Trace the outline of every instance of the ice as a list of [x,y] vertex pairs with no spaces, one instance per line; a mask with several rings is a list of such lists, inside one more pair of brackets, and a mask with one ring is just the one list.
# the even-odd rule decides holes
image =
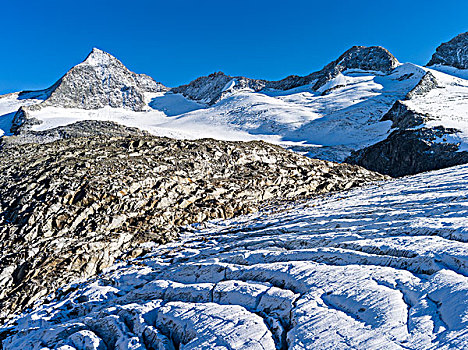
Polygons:
[[180,241],[154,247],[147,256],[111,267],[96,279],[78,284],[68,293],[42,304],[18,317],[0,330],[9,334],[3,344],[5,349],[32,349],[39,341],[51,348],[68,346],[77,348],[85,343],[99,345],[102,341],[118,348],[145,346],[151,341],[153,348],[288,349],[464,349],[468,347],[468,246],[468,164],[368,186],[287,206],[278,211],[262,212],[229,220],[217,220],[201,225],[182,236]]

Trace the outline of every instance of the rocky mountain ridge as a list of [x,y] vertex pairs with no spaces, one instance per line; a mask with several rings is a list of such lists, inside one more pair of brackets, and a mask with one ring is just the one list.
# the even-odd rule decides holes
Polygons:
[[144,254],[141,243],[160,243],[175,239],[181,226],[217,218],[227,218],[255,211],[269,203],[294,200],[346,189],[371,181],[384,180],[385,176],[354,166],[310,159],[264,142],[239,143],[210,140],[188,141],[137,135],[134,130],[128,130],[126,137],[110,137],[105,134],[112,126],[93,122],[86,128],[86,122],[81,122],[79,130],[103,129],[100,136],[70,138],[41,145],[32,143],[20,145],[8,141],[1,149],[0,178],[0,306],[2,319],[33,305],[36,301],[72,280],[92,276],[109,266],[117,259]]
[[[271,81],[229,76],[221,72],[199,78],[188,84],[173,88],[167,88],[148,77],[131,72],[116,58],[95,48],[85,61],[73,68],[53,86],[43,91],[20,93],[15,102],[8,98],[0,99],[0,112],[4,99],[6,114],[0,116],[0,127],[7,125],[11,133],[26,135],[17,139],[49,142],[51,138],[45,136],[46,129],[62,127],[80,120],[105,120],[143,129],[156,135],[189,138],[209,137],[244,140],[260,139],[274,142],[315,157],[338,161],[348,160],[394,176],[411,174],[421,169],[430,170],[465,161],[463,154],[468,137],[463,136],[468,127],[468,117],[462,108],[468,89],[467,80],[458,80],[454,75],[436,76],[438,71],[410,64],[400,64],[396,58],[384,48],[355,46],[317,72],[304,76],[291,76],[278,81]],[[408,139],[408,147],[396,147],[418,162],[430,155],[424,166],[416,165],[398,166],[398,171],[390,170],[404,158],[387,152],[378,162],[366,150],[370,147],[377,148],[384,144],[405,143],[405,137],[411,133],[419,140],[420,148]],[[447,44],[443,44],[434,57],[457,56],[463,62],[464,35],[462,34]],[[427,132],[413,132],[411,128],[426,128]],[[396,131],[403,131],[398,138],[389,136]],[[463,65],[446,61],[456,69]],[[433,144],[435,148],[423,146]],[[446,144],[439,147],[441,140]],[[440,62],[431,66],[437,68]],[[415,100],[419,107],[413,105]]]
[[300,76],[292,75],[277,81],[271,81],[255,79],[251,79],[244,77],[232,77],[220,72],[214,73],[208,76],[199,78],[186,85],[182,85],[171,90],[177,93],[180,93],[189,98],[209,104],[213,104],[222,99],[223,94],[235,90],[250,89],[257,92],[264,89],[289,90],[301,86],[312,84],[311,89],[317,91],[329,81],[345,70],[359,70],[381,72],[388,75],[392,70],[398,66],[399,62],[390,52],[382,47],[376,46],[369,47],[359,46],[354,46],[341,55],[337,60],[333,61],[327,65],[321,70],[310,74],[306,76]]
[[428,67],[438,65],[448,66],[460,69],[468,69],[468,32],[457,35],[455,38],[454,38],[447,42],[440,45],[436,50],[431,59],[427,64]]
[[371,170],[395,177],[415,174],[426,171],[435,170],[468,163],[468,151],[461,149],[461,143],[456,140],[448,140],[463,131],[453,127],[446,127],[437,115],[433,115],[419,111],[412,106],[412,101],[425,98],[428,94],[438,89],[444,89],[443,85],[439,83],[433,73],[428,70],[421,80],[407,95],[405,99],[396,101],[390,110],[382,117],[382,121],[392,120],[392,131],[386,139],[370,146],[354,152],[345,160],[353,164],[357,164]]

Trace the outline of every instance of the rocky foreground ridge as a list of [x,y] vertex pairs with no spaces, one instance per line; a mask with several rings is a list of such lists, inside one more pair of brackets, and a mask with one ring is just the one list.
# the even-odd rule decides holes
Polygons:
[[[164,242],[176,238],[181,226],[216,218],[227,218],[254,211],[273,201],[292,200],[350,188],[371,181],[381,180],[386,177],[359,167],[311,159],[263,142],[226,142],[209,139],[188,141],[137,135],[132,131],[125,137],[84,137],[66,139],[42,145],[5,143],[1,152],[0,177],[0,306],[2,319],[30,306],[37,300],[74,279],[92,276],[109,266],[118,258],[135,257],[146,252],[142,242]],[[93,128],[98,129],[98,123],[94,121]]]
[[310,84],[313,91],[317,91],[321,88],[328,82],[339,74],[347,70],[363,70],[380,72],[384,74],[389,74],[392,70],[398,66],[399,62],[389,51],[382,47],[378,46],[367,47],[363,46],[354,46],[341,55],[339,58],[329,63],[321,70],[305,76],[292,75],[277,81],[271,81],[241,77],[232,77],[221,72],[214,73],[208,76],[198,78],[188,84],[177,87],[172,89],[173,92],[182,94],[188,98],[209,104],[213,104],[219,101],[226,94],[235,90],[250,89],[257,92],[264,89],[287,90]]

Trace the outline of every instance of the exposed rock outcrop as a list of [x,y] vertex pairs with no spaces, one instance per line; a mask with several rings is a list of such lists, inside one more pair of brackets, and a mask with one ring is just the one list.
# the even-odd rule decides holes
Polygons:
[[198,78],[186,85],[183,85],[172,89],[173,92],[182,94],[190,99],[211,105],[217,102],[226,94],[234,90],[249,89],[256,91],[259,91],[266,86],[267,82],[263,80],[259,80],[242,77],[232,77],[227,75],[222,72],[217,72],[206,76]]
[[454,38],[447,42],[442,44],[437,48],[430,61],[428,62],[427,66],[442,65],[454,67],[460,69],[468,69],[468,32],[457,35],[455,38]]
[[439,87],[439,85],[434,75],[429,71],[425,73],[425,74],[418,84],[407,94],[406,99],[408,99],[409,100],[418,96],[423,96],[432,90]]
[[346,161],[354,164],[358,164],[368,169],[380,172],[395,177],[409,175],[468,163],[468,152],[464,151],[459,151],[459,145],[452,143],[442,142],[447,136],[455,133],[459,130],[446,128],[440,126],[433,128],[423,128],[412,130],[398,129],[392,132],[387,139],[366,148],[353,153]]
[[409,106],[409,101],[423,97],[431,91],[441,87],[432,73],[428,71],[417,85],[409,92],[404,100],[395,102],[391,109],[383,116],[382,121],[391,120],[394,131],[384,140],[360,150],[352,152],[351,156],[347,158],[346,162],[359,165],[371,170],[392,176],[397,177],[468,163],[468,152],[460,150],[460,144],[448,139],[460,131],[453,128],[447,128],[442,125],[433,124],[439,118],[416,110]]
[[269,83],[268,87],[281,90],[285,90],[309,84],[313,84],[312,90],[318,90],[330,80],[334,78],[339,74],[349,69],[357,69],[367,71],[372,71],[381,72],[388,75],[392,70],[398,66],[399,62],[389,51],[382,47],[378,46],[367,47],[361,46],[354,46],[343,54],[336,60],[328,64],[321,70],[304,77],[296,76],[290,76],[279,81]]
[[404,102],[400,101],[396,101],[390,110],[382,117],[381,121],[392,120],[392,128],[396,128],[403,129],[412,128],[422,124],[430,120],[432,118],[427,114],[423,114],[410,109]]
[[84,62],[81,63],[71,69],[58,81],[54,85],[51,89],[50,95],[43,103],[37,106],[54,106],[70,108],[95,109],[107,106],[118,108],[127,108],[136,111],[140,111],[146,108],[144,92],[155,92],[167,90],[162,84],[156,82],[150,77],[146,75],[134,73],[130,71],[117,59],[111,55],[98,49],[93,49]]
[[94,275],[120,258],[136,256],[144,252],[140,242],[163,242],[176,238],[180,226],[215,218],[226,218],[254,211],[272,201],[291,200],[348,188],[370,181],[383,180],[383,176],[355,166],[310,159],[263,142],[225,142],[213,140],[185,141],[153,137],[134,136],[123,138],[100,137],[73,138],[40,145],[35,144],[17,145],[11,143],[2,148],[0,170],[0,310],[3,318],[32,305],[35,301],[73,279]]

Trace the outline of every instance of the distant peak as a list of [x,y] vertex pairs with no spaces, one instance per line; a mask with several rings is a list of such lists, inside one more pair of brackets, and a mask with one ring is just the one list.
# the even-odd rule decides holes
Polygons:
[[468,32],[466,32],[458,35],[449,41],[440,45],[436,50],[431,59],[426,66],[441,65],[454,67],[460,69],[468,69]]
[[356,69],[380,71],[388,73],[398,66],[399,62],[388,50],[380,46],[372,46],[368,47],[364,46],[353,46],[338,58],[333,64],[341,66],[346,69]]

